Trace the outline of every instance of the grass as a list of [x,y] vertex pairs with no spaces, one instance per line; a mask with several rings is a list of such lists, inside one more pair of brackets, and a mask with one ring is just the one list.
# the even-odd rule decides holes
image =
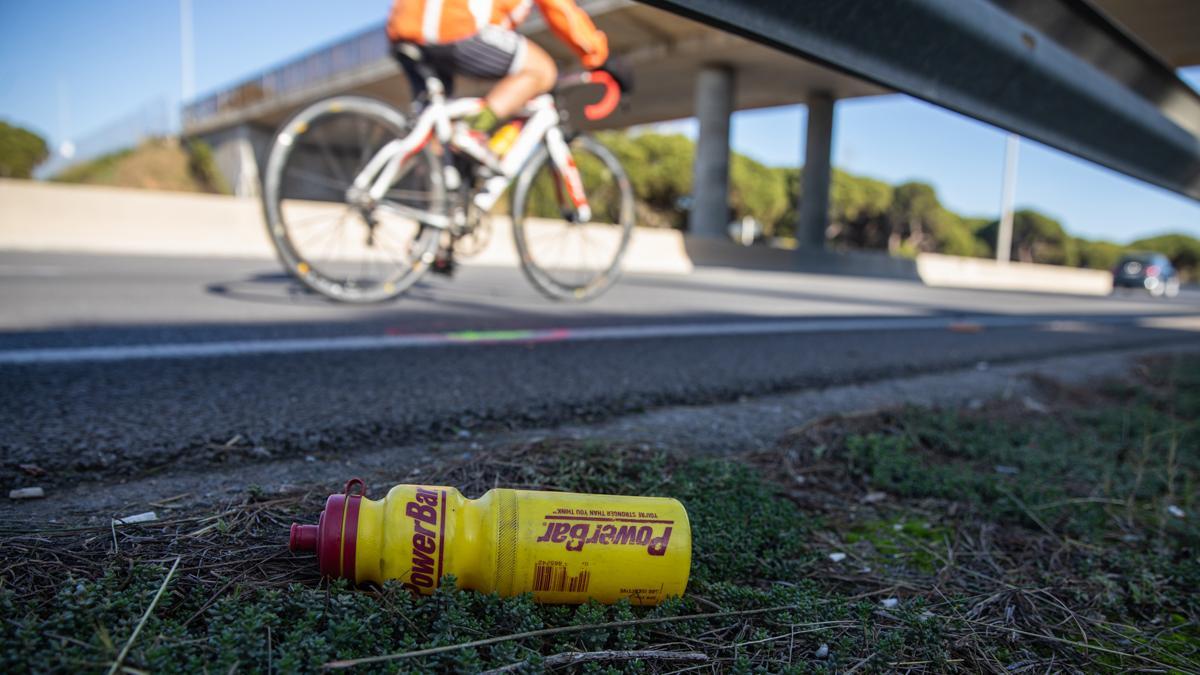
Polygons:
[[136,147],[113,152],[69,167],[51,179],[55,182],[191,192],[229,193],[228,185],[216,166],[211,147],[202,141],[193,141],[183,146],[175,139],[157,138],[144,141]]
[[[422,481],[457,485],[474,496],[495,485],[678,496],[689,510],[695,538],[692,578],[687,595],[650,610],[619,605],[537,606],[526,597],[508,598],[446,589],[429,598],[415,598],[395,585],[357,590],[317,579],[312,559],[287,553],[282,544],[291,518],[309,518],[321,508],[323,494],[266,495],[254,488],[235,503],[146,525],[0,533],[4,564],[0,572],[0,670],[103,671],[113,663],[144,615],[146,623],[122,662],[126,672],[313,672],[334,661],[394,655],[400,658],[358,666],[368,672],[474,671],[510,667],[531,673],[584,657],[571,668],[586,672],[704,671],[753,672],[1200,671],[1200,564],[1196,559],[1200,421],[1200,358],[1151,361],[1127,379],[1077,389],[1043,381],[1036,400],[997,400],[958,409],[908,409],[826,420],[792,432],[770,451],[718,459],[687,458],[634,446],[553,440],[515,447],[502,454],[423,469]],[[146,612],[177,556],[181,562],[153,611]]]

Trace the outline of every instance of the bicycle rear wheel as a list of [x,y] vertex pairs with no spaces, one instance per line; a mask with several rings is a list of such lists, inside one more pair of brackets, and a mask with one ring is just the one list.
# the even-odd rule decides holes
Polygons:
[[571,141],[570,150],[581,177],[592,218],[582,223],[563,180],[544,145],[520,176],[514,192],[512,214],[514,235],[524,274],[539,291],[555,300],[583,301],[595,298],[610,288],[619,276],[621,263],[630,239],[635,219],[634,195],[630,182],[616,157],[602,144],[588,136],[578,136]]
[[[287,122],[275,137],[264,177],[263,201],[268,230],[281,262],[303,285],[335,301],[355,303],[381,302],[396,297],[416,282],[433,260],[440,230],[374,206],[351,202],[348,192],[357,174],[385,144],[408,133],[403,115],[384,103],[363,97],[338,97],[312,104]],[[401,174],[380,203],[391,202],[434,213],[446,212],[446,197],[438,159],[429,147],[408,160]]]

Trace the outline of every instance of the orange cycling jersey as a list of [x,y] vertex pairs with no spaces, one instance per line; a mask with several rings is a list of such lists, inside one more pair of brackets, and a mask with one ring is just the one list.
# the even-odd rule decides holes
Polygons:
[[575,51],[587,68],[599,68],[608,58],[607,36],[595,27],[588,15],[575,4],[574,0],[395,0],[386,26],[391,41],[404,41],[427,45],[451,43],[471,37],[488,24],[512,30],[525,19],[535,1],[552,31]]

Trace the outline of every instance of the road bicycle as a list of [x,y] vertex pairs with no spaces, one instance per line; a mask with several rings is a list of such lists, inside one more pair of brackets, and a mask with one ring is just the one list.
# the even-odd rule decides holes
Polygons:
[[556,95],[568,89],[588,85],[603,86],[603,97],[583,110],[592,121],[608,116],[620,102],[620,89],[611,76],[601,71],[575,73],[560,79],[553,93],[536,97],[506,126],[489,139],[469,130],[461,120],[482,109],[482,98],[447,98],[445,85],[421,61],[415,61],[428,89],[410,117],[383,101],[361,96],[337,96],[309,105],[283,124],[274,138],[264,176],[263,204],[268,231],[281,262],[304,286],[338,302],[376,303],[400,296],[432,268],[456,254],[478,248],[490,230],[490,212],[502,210],[509,186],[515,186],[508,200],[515,245],[523,273],[536,288],[551,299],[581,301],[599,296],[616,281],[634,224],[634,197],[630,182],[616,157],[593,137],[571,130],[568,115]]

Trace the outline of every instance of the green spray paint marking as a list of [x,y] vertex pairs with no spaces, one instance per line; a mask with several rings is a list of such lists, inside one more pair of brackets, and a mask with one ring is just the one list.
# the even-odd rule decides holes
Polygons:
[[496,331],[464,331],[446,334],[447,339],[456,341],[471,342],[485,341],[492,342],[528,340],[537,336],[537,332],[530,330],[500,330]]

